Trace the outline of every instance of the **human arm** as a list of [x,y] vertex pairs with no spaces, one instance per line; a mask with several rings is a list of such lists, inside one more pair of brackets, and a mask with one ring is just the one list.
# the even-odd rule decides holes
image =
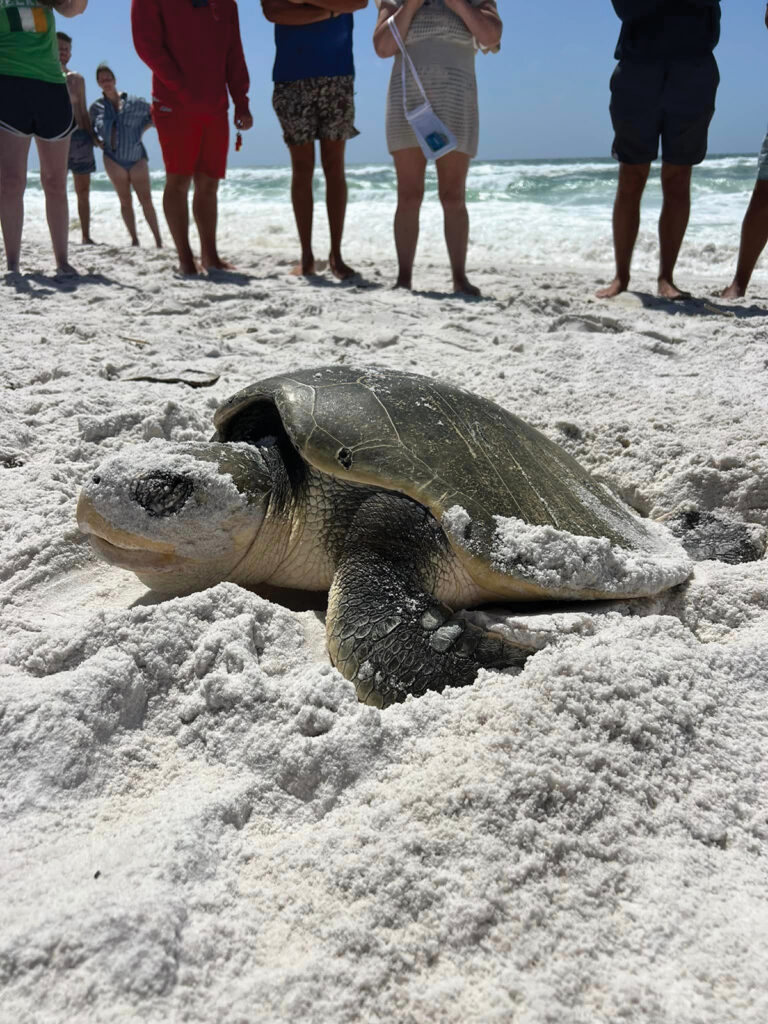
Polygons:
[[330,11],[312,4],[290,0],[261,0],[263,13],[266,19],[275,24],[290,26],[302,26],[329,19],[331,15]]
[[461,18],[469,31],[482,49],[487,50],[497,48],[500,42],[502,31],[502,23],[494,2],[484,2],[475,7],[466,0],[445,0],[446,6]]
[[165,28],[158,0],[132,0],[131,17],[134,46],[140,58],[169,90],[176,93],[183,93],[183,81],[180,69],[164,46]]
[[248,130],[254,123],[249,110],[248,92],[250,84],[249,75],[243,52],[239,26],[239,19],[236,5],[233,5],[233,21],[226,66],[227,84],[234,106],[234,126]]
[[618,17],[623,21],[631,21],[648,15],[653,13],[663,6],[664,0],[612,0],[613,7]]
[[[369,0],[310,0],[311,6],[315,6],[334,14],[353,13],[366,7]],[[296,2],[296,0],[291,0],[291,2]]]
[[89,135],[93,135],[90,119],[86,102],[85,83],[82,75],[70,71],[67,75],[67,85],[74,116],[78,129],[86,131]]
[[55,8],[56,12],[64,17],[71,18],[83,13],[87,6],[88,0],[40,0],[45,6],[49,6]]
[[397,53],[399,48],[387,23],[390,17],[394,16],[396,25],[403,40],[405,40],[414,17],[423,4],[423,0],[405,0],[401,7],[395,6],[382,1],[373,37],[373,43],[374,49],[378,56],[385,58],[393,56]]
[[89,120],[91,127],[91,131],[96,144],[100,147],[103,147],[104,129],[105,101],[101,99],[94,102],[89,109]]
[[139,104],[144,117],[142,124],[141,131],[142,135],[154,125],[151,106],[145,99],[139,99],[135,102]]

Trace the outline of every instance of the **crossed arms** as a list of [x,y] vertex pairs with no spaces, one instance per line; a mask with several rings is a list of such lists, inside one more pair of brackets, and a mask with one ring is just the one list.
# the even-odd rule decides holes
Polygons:
[[[485,50],[497,48],[502,34],[502,23],[494,2],[484,2],[475,7],[465,0],[445,0],[446,6],[461,18],[479,46]],[[399,48],[387,24],[388,18],[394,14],[401,37],[405,40],[414,16],[423,4],[423,0],[405,0],[402,6],[396,7],[382,0],[376,27],[373,36],[374,49],[377,55],[383,58],[394,56]]]
[[350,13],[363,8],[367,5],[368,0],[312,0],[308,2],[301,0],[262,0],[262,7],[264,15],[268,21],[277,24],[291,26],[298,26],[311,24],[331,18],[334,14]]
[[[666,0],[612,0],[613,6],[618,17],[624,21],[632,21],[654,13],[665,6]],[[703,8],[716,6],[720,0],[686,0],[690,5]]]

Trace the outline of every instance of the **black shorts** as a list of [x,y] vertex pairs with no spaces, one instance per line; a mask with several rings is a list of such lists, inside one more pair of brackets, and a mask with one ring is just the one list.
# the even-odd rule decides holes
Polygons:
[[715,56],[709,55],[703,58],[671,61],[655,64],[620,61],[612,74],[610,112],[615,134],[612,152],[615,159],[628,164],[643,164],[652,162],[658,155],[660,138],[663,161],[675,165],[692,166],[701,162],[706,155],[709,124],[715,110],[715,98],[720,79]]
[[65,138],[72,132],[74,125],[72,108],[66,83],[55,84],[24,77],[0,75],[0,127],[14,134],[27,137],[32,136],[48,141],[55,141]]

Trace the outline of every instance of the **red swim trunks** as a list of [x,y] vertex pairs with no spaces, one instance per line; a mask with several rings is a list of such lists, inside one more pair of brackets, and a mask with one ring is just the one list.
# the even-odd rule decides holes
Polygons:
[[198,172],[220,180],[225,177],[229,135],[228,115],[226,111],[210,114],[191,112],[177,109],[171,110],[158,103],[153,103],[153,121],[158,132],[166,173],[192,176]]

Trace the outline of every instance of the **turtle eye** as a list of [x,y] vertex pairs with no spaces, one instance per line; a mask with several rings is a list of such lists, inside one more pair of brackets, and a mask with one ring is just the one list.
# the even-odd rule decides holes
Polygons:
[[194,489],[194,483],[190,477],[159,471],[139,478],[134,482],[132,494],[133,499],[152,517],[166,517],[180,512]]

